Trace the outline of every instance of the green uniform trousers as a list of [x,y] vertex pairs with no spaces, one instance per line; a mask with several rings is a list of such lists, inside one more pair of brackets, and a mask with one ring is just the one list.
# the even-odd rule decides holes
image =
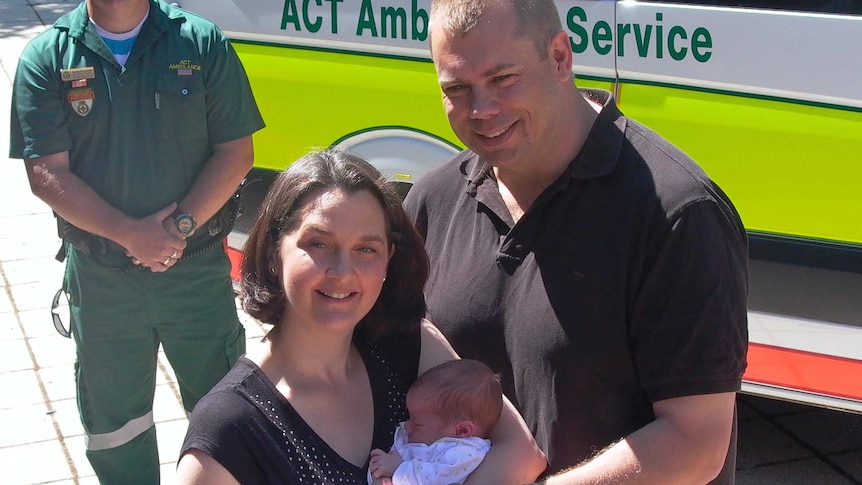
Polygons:
[[110,267],[113,262],[127,262],[128,258],[118,254],[99,257],[99,262],[70,248],[67,252],[65,288],[69,296],[72,332],[77,346],[76,379],[78,406],[87,441],[87,456],[102,485],[151,485],[159,483],[159,462],[152,408],[156,382],[157,354],[160,343],[176,375],[184,407],[188,413],[203,395],[222,378],[245,350],[245,332],[238,319],[229,274],[230,262],[220,245],[186,260],[180,261],[166,273],[152,273],[146,269],[121,270]]

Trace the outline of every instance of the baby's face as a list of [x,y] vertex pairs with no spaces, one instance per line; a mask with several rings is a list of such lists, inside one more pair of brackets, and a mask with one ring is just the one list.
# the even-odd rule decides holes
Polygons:
[[410,417],[404,426],[408,436],[408,441],[412,443],[423,443],[429,445],[441,438],[455,436],[457,422],[449,422],[443,418],[433,413],[427,403],[427,398],[420,393],[411,391],[407,393],[406,402]]

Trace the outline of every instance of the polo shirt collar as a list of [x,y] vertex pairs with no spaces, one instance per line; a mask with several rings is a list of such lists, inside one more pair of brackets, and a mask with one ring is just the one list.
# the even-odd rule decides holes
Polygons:
[[589,100],[602,105],[602,109],[597,118],[582,148],[569,166],[568,173],[571,178],[580,179],[588,179],[601,177],[610,174],[616,166],[623,146],[627,121],[617,106],[613,94],[605,90],[591,89],[580,89],[581,93]]
[[89,23],[89,19],[86,6],[86,2],[81,2],[77,7],[68,13],[60,17],[54,24],[54,28],[68,31],[70,37],[77,38],[81,38],[83,35]]
[[[142,27],[126,65],[130,65],[148,49],[162,33],[168,29],[170,22],[175,21],[185,21],[185,12],[167,3],[156,0],[151,0],[147,19]],[[94,27],[90,24],[86,2],[81,2],[74,10],[62,16],[55,22],[54,27],[61,30],[67,30],[70,37],[81,40],[91,50],[100,54],[107,59],[113,60],[113,56],[96,33]]]
[[168,30],[170,23],[177,21],[185,21],[185,16],[182,10],[176,8],[169,4],[153,0],[150,4],[148,19],[144,24],[135,42],[135,44],[125,66],[130,66],[148,50],[164,32]]
[[461,164],[460,169],[467,182],[466,192],[468,196],[473,198],[486,206],[506,223],[512,226],[514,222],[499,192],[498,185],[492,171],[492,166],[483,159],[473,152],[468,150],[464,159]]

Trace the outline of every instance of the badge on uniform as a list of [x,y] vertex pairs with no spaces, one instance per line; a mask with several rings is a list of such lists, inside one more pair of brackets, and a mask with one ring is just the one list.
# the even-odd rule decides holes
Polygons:
[[68,95],[67,99],[74,112],[80,116],[84,117],[88,115],[92,109],[95,96],[94,92],[92,88],[77,88],[71,90]]
[[61,80],[65,82],[69,82],[78,80],[95,79],[95,72],[94,67],[90,66],[90,67],[75,68],[69,69],[61,69],[60,72]]
[[60,72],[61,80],[65,82],[70,82],[73,89],[67,94],[67,100],[75,113],[80,116],[85,117],[91,112],[95,98],[95,94],[92,88],[87,87],[87,79],[95,79],[95,71],[93,67],[81,67],[83,68],[61,69]]

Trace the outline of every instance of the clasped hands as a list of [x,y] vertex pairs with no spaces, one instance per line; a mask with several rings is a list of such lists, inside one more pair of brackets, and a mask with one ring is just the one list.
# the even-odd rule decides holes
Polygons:
[[187,244],[184,237],[177,229],[171,216],[177,207],[176,202],[146,217],[135,221],[125,243],[126,256],[130,257],[134,264],[148,268],[155,273],[167,271],[180,259]]

